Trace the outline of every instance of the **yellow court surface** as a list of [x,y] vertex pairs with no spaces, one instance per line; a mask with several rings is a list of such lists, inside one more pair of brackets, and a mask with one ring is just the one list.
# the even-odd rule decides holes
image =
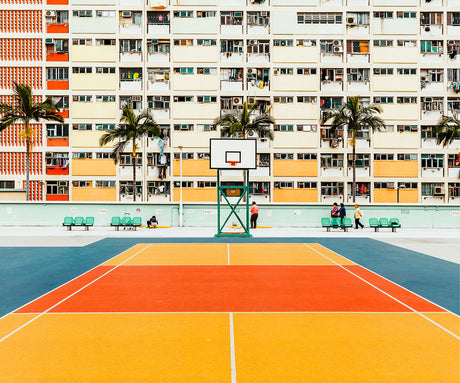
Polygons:
[[372,272],[321,245],[313,243],[272,244],[238,243],[148,244],[140,243],[90,271],[0,319],[0,383],[146,383],[310,383],[460,383],[460,317]]

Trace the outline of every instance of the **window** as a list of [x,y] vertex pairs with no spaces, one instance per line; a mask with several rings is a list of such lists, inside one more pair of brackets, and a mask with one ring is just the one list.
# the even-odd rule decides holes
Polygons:
[[[120,189],[120,195],[125,196],[133,195],[133,181],[120,181],[119,185]],[[136,191],[137,195],[141,195],[142,193],[142,181],[136,181]]]
[[153,11],[151,12],[147,12],[147,16],[148,24],[151,25],[169,25],[170,23],[170,13],[166,11]]
[[322,110],[333,109],[340,109],[340,106],[341,108],[343,102],[343,98],[341,97],[321,97],[320,100],[320,107]]
[[147,184],[147,193],[150,195],[165,195],[169,194],[170,188],[170,182],[158,181],[148,181]]
[[[428,197],[432,197],[436,195],[440,196],[441,195],[437,193],[437,190],[441,189],[441,191],[444,187],[444,184],[440,183],[422,183],[421,186],[421,192],[422,196]],[[442,192],[442,195],[444,195],[444,192]]]
[[68,181],[47,181],[46,186],[47,195],[67,195],[69,194],[69,190]]
[[400,68],[398,69],[397,70],[397,74],[400,75],[416,75],[417,71],[415,68]]
[[275,125],[274,127],[274,131],[284,131],[284,132],[288,131],[290,132],[294,131],[294,126],[292,125],[287,125],[284,124],[280,125]]
[[193,40],[191,39],[182,39],[180,40],[174,40],[174,45],[177,46],[193,46]]
[[[182,155],[182,159],[185,160],[193,160],[194,158],[194,154],[192,153],[183,152]],[[176,152],[175,154],[174,152],[174,160],[180,160],[180,153]]]
[[316,45],[316,40],[296,40],[296,46],[309,47],[317,46]]
[[297,153],[297,160],[316,160],[317,158],[317,154],[315,153]]
[[270,191],[269,183],[267,182],[250,182],[249,185],[249,194],[254,195],[268,195]]
[[397,156],[397,160],[402,161],[417,161],[417,154],[398,154]]
[[[120,159],[119,164],[122,166],[132,166],[133,164],[133,158],[131,153],[121,153],[120,155]],[[142,154],[138,152],[136,158],[135,156],[135,160],[136,166],[142,166]]]
[[397,43],[398,46],[403,47],[415,47],[416,45],[416,41],[414,40],[398,40]]
[[220,13],[221,17],[221,25],[242,25],[243,19],[243,12],[241,11],[237,11],[235,12],[222,12]]
[[449,183],[448,186],[448,192],[450,197],[460,197],[460,183]]
[[317,125],[301,124],[302,125],[297,125],[297,131],[312,132],[316,132],[317,130]]
[[73,17],[92,17],[92,10],[74,10],[73,13]]
[[190,67],[186,67],[184,68],[174,68],[174,73],[181,74],[194,74],[194,68]]
[[460,168],[460,154],[448,154],[448,167],[451,168]]
[[107,74],[114,74],[115,72],[115,68],[113,67],[96,67],[96,73]]
[[199,18],[212,18],[216,17],[216,12],[214,11],[197,11],[197,13],[196,17]]
[[397,103],[400,104],[416,104],[417,102],[417,97],[397,97]]
[[165,110],[170,109],[170,96],[149,96],[147,97],[148,105],[148,109]]
[[443,162],[444,156],[441,154],[422,154],[421,157],[421,164],[422,168],[443,168]]
[[398,125],[397,128],[398,132],[408,132],[415,133],[419,130],[418,129],[416,125]]
[[[182,181],[182,188],[193,188],[193,181]],[[180,188],[181,186],[181,185],[180,181],[174,181],[174,188]]]
[[73,153],[72,156],[73,159],[92,159],[93,157],[92,153],[90,152],[80,152],[76,153]]
[[375,182],[374,185],[374,189],[394,189],[395,187],[395,186],[394,182]]
[[73,130],[92,130],[92,124],[73,124],[72,127]]
[[389,19],[393,18],[393,12],[389,12],[387,11],[385,12],[374,12],[374,18]]
[[458,114],[460,110],[460,98],[448,98],[447,103],[447,107],[448,111],[453,113],[454,114]]
[[448,69],[447,70],[447,81],[458,82],[460,82],[460,69],[455,68],[450,68]]
[[103,18],[110,17],[115,17],[115,11],[105,10],[96,10],[96,17],[105,17]]
[[217,97],[215,96],[197,96],[197,102],[200,103],[216,103],[217,101]]
[[442,23],[442,12],[421,12],[420,15],[420,23],[422,26],[425,25],[441,25]]
[[96,188],[115,188],[115,181],[96,181]]
[[92,39],[73,39],[72,41],[72,45],[90,46],[92,45]]
[[[357,153],[356,156],[356,168],[369,168],[370,164],[370,155],[368,154],[363,154]],[[353,156],[352,154],[348,154],[348,166],[349,168],[353,167]]]
[[343,195],[344,190],[344,186],[343,183],[337,182],[322,182],[321,185],[321,195],[324,196],[338,196]]
[[269,12],[247,12],[247,25],[250,26],[262,26],[269,25],[270,21],[270,19]]
[[347,69],[347,78],[348,82],[365,82],[369,81],[369,69],[355,68],[351,68]]
[[197,74],[214,75],[218,74],[217,73],[217,68],[197,68]]
[[421,100],[421,104],[422,111],[443,111],[443,98],[441,97],[422,97]]
[[395,155],[393,154],[374,154],[374,160],[377,161],[394,161],[395,159]]
[[92,68],[90,67],[74,67],[72,70],[73,73],[92,73]]
[[10,181],[0,180],[0,189],[14,189],[15,185],[15,183],[14,181]]
[[192,96],[175,96],[174,98],[174,102],[192,102],[194,101],[194,97]]
[[317,187],[317,183],[315,182],[297,182],[297,187],[303,189],[316,189]]
[[196,127],[196,131],[214,131],[216,130],[216,126],[212,124],[197,124]]
[[50,81],[68,81],[68,68],[47,68],[47,80]]
[[324,168],[342,168],[343,166],[343,158],[344,158],[343,154],[337,154],[333,153],[335,154],[321,154],[321,167]]
[[193,11],[176,11],[174,12],[173,13],[173,17],[176,18],[192,18],[193,16]]
[[405,12],[399,11],[396,13],[396,17],[399,18],[407,19],[410,18],[416,18],[416,12]]
[[293,75],[294,71],[294,68],[275,68],[274,70],[274,74],[289,75]]
[[243,40],[221,40],[221,53],[242,53],[243,51]]
[[284,46],[288,47],[292,47],[293,45],[293,40],[274,40],[273,42],[273,46],[279,46],[284,47]]
[[317,69],[315,68],[297,68],[296,72],[298,76],[299,75],[316,75],[317,73]]
[[74,95],[73,98],[73,102],[92,102],[92,100],[93,96],[89,95]]
[[96,102],[115,102],[115,96],[107,95],[100,95],[96,96]]
[[96,42],[96,46],[115,46],[116,44],[116,40],[114,39],[96,39],[95,42]]
[[96,155],[96,159],[111,159],[112,157],[111,153],[107,152],[97,152]]
[[342,24],[342,13],[308,13],[298,12],[297,15],[297,24]]
[[374,75],[393,75],[394,71],[392,68],[374,68]]
[[274,184],[274,188],[276,189],[293,188],[294,188],[294,182],[275,182]]
[[424,54],[442,54],[443,52],[443,42],[440,40],[422,40],[421,43],[421,53]]
[[354,54],[369,54],[369,41],[349,41],[351,40],[347,41],[347,53]]
[[46,125],[47,131],[47,137],[69,137],[69,125],[67,124],[48,124]]
[[142,52],[142,40],[120,40],[120,53],[137,53]]
[[385,104],[389,104],[394,102],[394,101],[393,97],[374,97],[374,103]]
[[197,41],[197,45],[200,46],[215,46],[216,44],[216,40],[204,39],[198,39]]
[[460,12],[448,12],[447,15],[447,25],[458,26],[460,26]]
[[316,103],[316,96],[298,96],[297,99],[297,103]]
[[143,73],[142,68],[121,68],[119,69],[120,75],[120,80],[123,81],[129,81],[133,82],[142,80]]
[[421,138],[424,139],[433,139],[437,138],[436,127],[437,126],[422,126],[421,129]]
[[392,47],[393,45],[393,40],[374,40],[373,43],[375,47]]
[[294,154],[292,153],[275,153],[274,155],[274,159],[277,160],[293,160],[294,158]]
[[276,103],[280,103],[284,104],[289,103],[293,103],[294,97],[288,96],[275,96],[274,98],[274,102]]
[[267,40],[248,40],[247,43],[247,51],[248,53],[257,54],[269,54],[270,52],[270,42]]

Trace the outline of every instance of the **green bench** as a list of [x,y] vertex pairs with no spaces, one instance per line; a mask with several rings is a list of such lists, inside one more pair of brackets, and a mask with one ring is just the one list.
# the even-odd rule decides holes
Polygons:
[[118,231],[120,227],[132,229],[137,230],[137,227],[140,227],[142,222],[142,218],[140,217],[134,217],[132,218],[128,216],[126,216],[122,218],[118,217],[112,217],[110,225],[111,226],[115,227],[115,230]]
[[94,217],[86,217],[86,219],[80,216],[75,218],[71,217],[65,217],[62,225],[66,227],[68,231],[72,231],[72,227],[84,227],[86,232],[87,231],[88,231],[90,227],[94,226]]
[[348,227],[352,227],[352,222],[351,218],[344,218],[343,222],[343,226],[341,223],[341,219],[339,218],[332,218],[325,217],[321,218],[321,224],[323,228],[327,228],[326,229],[329,233],[331,228],[342,228],[345,230],[343,231],[348,231]]
[[391,228],[392,232],[396,232],[396,228],[401,228],[401,225],[398,218],[379,218],[381,219],[373,218],[369,218],[369,227],[374,228],[375,232],[378,232],[380,228]]

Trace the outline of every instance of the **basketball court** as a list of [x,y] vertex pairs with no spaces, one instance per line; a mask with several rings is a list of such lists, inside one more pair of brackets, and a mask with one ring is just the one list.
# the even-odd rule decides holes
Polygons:
[[318,243],[166,243],[146,243],[140,242],[55,289],[0,319],[0,369],[3,382],[315,382],[460,382],[460,321],[459,316]]

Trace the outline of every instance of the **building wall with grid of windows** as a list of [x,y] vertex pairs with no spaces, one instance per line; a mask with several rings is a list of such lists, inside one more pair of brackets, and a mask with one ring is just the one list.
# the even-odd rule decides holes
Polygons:
[[[30,84],[37,101],[50,97],[57,103],[65,120],[64,124],[41,122],[34,124],[34,147],[31,161],[32,199],[52,201],[133,201],[133,165],[136,169],[137,201],[157,203],[178,202],[180,187],[185,202],[215,202],[216,171],[209,169],[209,139],[221,136],[213,121],[224,114],[241,110],[243,102],[255,103],[255,114],[270,113],[275,120],[273,141],[258,136],[258,169],[250,171],[250,198],[261,203],[313,203],[352,202],[352,146],[345,130],[332,134],[329,126],[321,126],[320,121],[325,112],[340,108],[348,96],[359,96],[362,105],[376,104],[382,108],[386,127],[384,131],[360,131],[356,143],[356,201],[363,203],[460,204],[460,137],[447,147],[436,145],[436,125],[442,115],[456,115],[460,110],[460,0],[0,0],[0,102],[11,102],[11,92],[14,82]],[[118,124],[124,105],[130,105],[137,112],[148,109],[160,126],[164,137],[149,137],[138,143],[139,153],[134,165],[129,147],[115,166],[110,154],[112,147],[99,147],[99,138]],[[0,133],[0,185],[5,189],[23,189],[25,177],[25,143],[17,124]],[[238,177],[227,172],[223,177],[224,182],[234,182]]]

